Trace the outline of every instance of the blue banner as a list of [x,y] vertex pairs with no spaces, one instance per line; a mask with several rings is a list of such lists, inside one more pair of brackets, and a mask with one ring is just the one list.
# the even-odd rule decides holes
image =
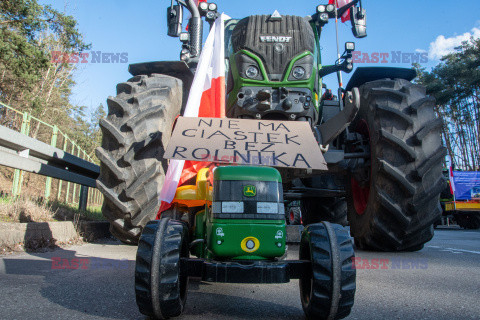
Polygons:
[[480,172],[470,171],[453,171],[454,188],[455,198],[457,200],[463,200],[480,199]]

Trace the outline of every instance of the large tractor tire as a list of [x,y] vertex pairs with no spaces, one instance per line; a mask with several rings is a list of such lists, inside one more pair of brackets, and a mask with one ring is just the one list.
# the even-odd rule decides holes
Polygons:
[[322,221],[326,221],[344,226],[348,225],[347,218],[347,206],[345,198],[341,197],[337,198],[306,198],[301,200],[302,221],[305,226],[313,223],[317,223]]
[[347,230],[340,225],[324,222],[316,224],[312,224],[306,227],[302,234],[299,255],[299,260],[310,260],[312,267],[311,273],[305,273],[299,281],[301,301],[303,309],[308,319],[341,319],[348,316],[353,306],[356,287],[356,270],[354,266],[354,253],[352,241]]
[[442,120],[435,117],[434,109],[434,99],[426,96],[425,88],[402,79],[385,79],[366,83],[360,87],[361,103],[359,112],[351,126],[351,131],[360,134],[363,138],[363,144],[359,144],[355,152],[370,152],[371,156],[366,162],[365,167],[352,173],[347,182],[349,222],[357,247],[368,250],[391,251],[413,251],[421,249],[433,236],[433,223],[440,217],[441,211],[439,200],[439,195],[444,188],[444,180],[442,174],[442,162],[446,152],[441,139]]
[[188,285],[188,277],[181,271],[182,266],[180,259],[189,257],[188,242],[188,231],[185,223],[167,218],[151,221],[145,226],[140,239],[137,251],[135,270],[135,285],[136,301],[141,313],[154,319],[167,319],[178,316],[182,313],[186,301]]
[[136,76],[125,82],[117,85],[117,97],[108,97],[108,116],[100,121],[100,125],[103,135],[101,147],[97,148],[96,154],[100,162],[100,175],[97,181],[97,186],[104,196],[102,211],[105,218],[111,222],[110,230],[113,235],[124,243],[136,244],[141,233],[143,226],[149,221],[154,219],[160,206],[159,195],[167,168],[167,160],[163,158],[164,152],[171,135],[172,126],[177,115],[181,113],[182,103],[182,80],[165,75],[153,74],[149,76],[143,75]]

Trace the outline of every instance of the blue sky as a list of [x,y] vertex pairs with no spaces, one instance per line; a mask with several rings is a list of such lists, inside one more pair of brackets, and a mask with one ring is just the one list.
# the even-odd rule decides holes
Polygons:
[[[92,50],[107,53],[128,53],[128,63],[88,63],[80,64],[75,74],[76,85],[71,100],[72,104],[83,105],[92,110],[101,103],[105,106],[105,100],[110,95],[115,95],[115,85],[126,80],[130,77],[127,64],[147,61],[178,60],[180,44],[177,38],[171,38],[166,35],[166,8],[170,5],[170,0],[67,0],[42,0],[41,4],[48,4],[75,17],[86,41],[92,44]],[[367,37],[363,39],[355,39],[350,30],[350,22],[339,25],[341,48],[345,41],[356,41],[356,50],[367,53],[400,51],[404,53],[412,53],[424,51],[429,52],[429,60],[424,65],[429,68],[437,64],[439,55],[448,51],[471,34],[480,38],[480,1],[476,0],[455,1],[433,0],[363,0],[363,5],[367,10]],[[250,0],[234,1],[218,0],[219,11],[236,18],[254,14],[271,14],[276,9],[282,14],[287,14],[304,16],[314,13],[316,5],[329,2],[327,0],[318,2],[305,0],[287,1],[268,1]],[[321,41],[323,60],[324,65],[333,63],[336,57],[335,30],[335,23],[331,20],[324,30]],[[381,66],[411,67],[409,63],[391,63],[391,56],[388,64],[377,64]],[[336,77],[330,76],[325,80],[331,89],[336,86]],[[375,66],[371,64],[356,64],[356,66]],[[344,74],[344,83],[350,76]]]

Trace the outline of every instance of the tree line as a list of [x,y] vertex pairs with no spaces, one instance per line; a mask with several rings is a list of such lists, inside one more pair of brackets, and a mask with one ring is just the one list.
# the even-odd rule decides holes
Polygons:
[[[62,61],[58,62],[52,59],[52,52],[58,51],[68,53],[80,52],[90,49],[91,45],[86,43],[78,29],[77,22],[73,17],[58,11],[47,5],[41,5],[35,0],[8,0],[0,2],[0,101],[22,112],[28,112],[33,116],[47,123],[55,124],[93,157],[95,147],[100,144],[101,135],[98,125],[99,119],[105,117],[105,112],[101,104],[92,114],[88,114],[85,106],[73,105],[69,100],[75,83],[73,77],[76,70],[76,64],[70,64]],[[41,123],[32,123],[30,130],[30,135],[37,138],[43,134]],[[0,124],[4,125],[9,122],[12,115],[1,109]]]
[[443,131],[443,140],[455,168],[465,170],[480,171],[480,65],[480,39],[471,38],[456,48],[454,52],[443,57],[440,63],[429,72],[417,65],[413,65],[418,74],[418,82],[426,86],[428,94],[436,98],[436,114],[444,120]]

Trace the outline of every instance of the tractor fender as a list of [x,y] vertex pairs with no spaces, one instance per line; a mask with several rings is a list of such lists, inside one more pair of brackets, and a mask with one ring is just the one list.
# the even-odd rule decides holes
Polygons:
[[192,71],[184,61],[155,61],[153,62],[147,62],[132,64],[130,64],[128,70],[130,74],[134,76],[141,75],[161,74],[174,77],[180,79],[183,83],[184,91],[188,91],[190,87],[193,80],[194,74]]
[[353,74],[348,83],[346,87],[346,91],[351,91],[355,87],[359,87],[363,84],[369,82],[386,78],[390,78],[393,79],[397,78],[404,79],[410,81],[414,79],[417,75],[415,70],[406,68],[384,67],[358,67]]

